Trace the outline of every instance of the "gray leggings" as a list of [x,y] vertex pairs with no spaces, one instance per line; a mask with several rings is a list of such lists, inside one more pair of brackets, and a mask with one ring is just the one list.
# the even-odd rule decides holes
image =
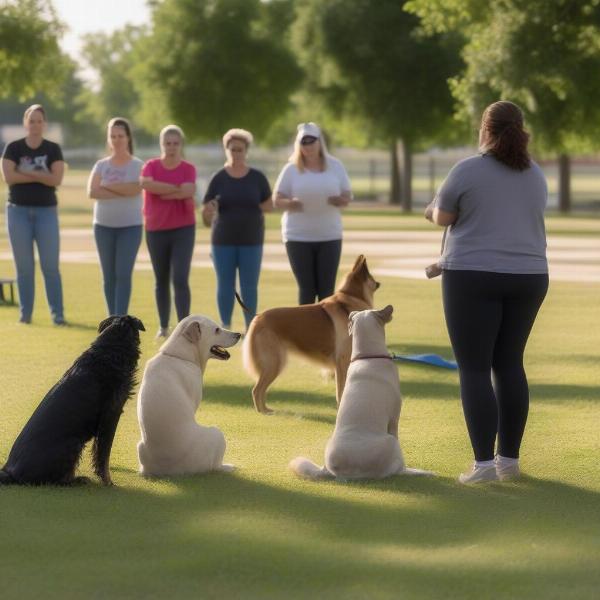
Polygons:
[[189,276],[195,240],[195,224],[175,229],[146,232],[146,240],[156,280],[155,295],[160,321],[160,326],[164,328],[168,327],[171,305],[171,299],[169,286],[171,277],[173,283],[175,304],[178,322],[190,314],[191,296],[189,284]]
[[342,248],[342,239],[320,242],[304,242],[290,241],[286,242],[286,249],[292,270],[299,286],[298,304],[310,304],[315,302],[315,297],[321,300],[333,294]]

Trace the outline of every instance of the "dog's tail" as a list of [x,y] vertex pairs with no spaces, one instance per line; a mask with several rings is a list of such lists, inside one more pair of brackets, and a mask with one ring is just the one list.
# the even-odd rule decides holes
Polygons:
[[3,470],[0,470],[0,485],[8,485],[16,483],[14,479],[10,474]]
[[405,466],[396,473],[399,475],[422,476],[435,476],[435,472],[415,468],[411,468]]
[[234,292],[235,293],[235,297],[240,306],[246,313],[250,313],[251,312],[249,308],[245,304],[236,289]]
[[322,480],[335,478],[334,477],[325,466],[320,467],[311,461],[303,457],[298,457],[289,462],[289,468],[297,475],[302,478],[314,480]]

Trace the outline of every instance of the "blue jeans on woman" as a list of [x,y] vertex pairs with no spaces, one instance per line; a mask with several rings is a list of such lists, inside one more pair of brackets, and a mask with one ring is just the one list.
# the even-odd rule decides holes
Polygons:
[[7,227],[17,274],[17,282],[20,304],[20,321],[30,323],[32,315],[35,291],[34,241],[37,246],[42,271],[45,283],[46,295],[54,324],[64,324],[64,316],[61,276],[59,270],[59,231],[57,206],[24,206],[7,203],[6,213]]
[[103,275],[103,286],[109,315],[126,315],[128,311],[132,284],[132,274],[138,250],[141,243],[143,225],[138,225],[123,227],[111,227],[95,224],[94,233]]
[[212,255],[217,277],[217,301],[221,321],[224,327],[230,328],[235,296],[236,272],[239,273],[240,290],[242,299],[250,312],[244,311],[244,317],[247,328],[256,313],[257,307],[257,290],[263,251],[263,245],[221,245],[213,244],[212,249]]

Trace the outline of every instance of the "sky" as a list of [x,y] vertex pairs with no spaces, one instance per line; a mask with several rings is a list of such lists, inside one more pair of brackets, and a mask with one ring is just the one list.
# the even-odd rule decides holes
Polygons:
[[[51,0],[60,20],[68,26],[69,30],[62,39],[61,44],[63,50],[77,60],[80,58],[79,54],[81,46],[80,36],[85,33],[96,32],[109,33],[128,24],[140,25],[150,23],[150,12],[146,5],[146,0]],[[82,71],[81,75],[87,78],[91,78],[91,73]]]

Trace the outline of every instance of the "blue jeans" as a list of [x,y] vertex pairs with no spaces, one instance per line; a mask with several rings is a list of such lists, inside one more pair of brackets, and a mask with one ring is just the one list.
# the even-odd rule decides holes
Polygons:
[[212,255],[217,277],[217,300],[221,321],[224,327],[230,327],[235,297],[236,271],[239,272],[240,291],[242,299],[251,312],[243,312],[247,328],[257,311],[257,289],[262,259],[263,245],[258,245],[212,245]]
[[94,224],[94,233],[103,275],[103,286],[109,315],[127,315],[131,294],[132,274],[138,250],[140,246],[142,237],[142,225],[137,225],[125,227],[110,227]]
[[57,210],[56,206],[43,207],[23,206],[7,203],[6,214],[8,232],[16,268],[20,305],[20,317],[22,321],[30,321],[33,311],[35,287],[34,241],[37,246],[42,271],[44,279],[47,299],[54,323],[60,323],[64,321],[62,286],[59,268],[59,230]]

